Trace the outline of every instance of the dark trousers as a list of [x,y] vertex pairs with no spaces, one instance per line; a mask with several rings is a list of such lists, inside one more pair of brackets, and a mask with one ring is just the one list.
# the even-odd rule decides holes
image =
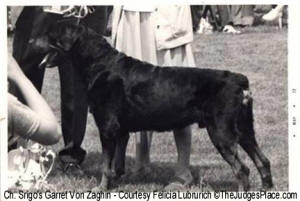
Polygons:
[[[66,153],[69,153],[81,163],[85,154],[76,153],[76,151],[82,151],[80,147],[84,136],[86,125],[88,104],[87,103],[87,85],[81,76],[73,66],[71,61],[66,61],[65,63],[58,67],[61,87],[61,116],[63,137],[66,149],[70,150]],[[26,75],[33,83],[36,88],[41,92],[45,69],[39,69],[38,66],[45,55],[33,51],[28,43],[31,38],[35,38],[45,33],[50,26],[55,26],[55,23],[63,17],[59,15],[43,12],[42,7],[24,7],[24,8],[17,21],[13,45],[13,55]],[[97,6],[95,12],[87,16],[82,22],[99,33],[99,34],[103,34],[106,28],[107,22],[107,8],[103,6]]]
[[201,18],[203,15],[203,7],[205,6],[201,5],[192,5],[191,8],[192,23],[193,25],[193,31],[196,31],[199,27],[199,23],[201,19]]
[[213,5],[215,6],[211,6],[215,16],[219,16],[217,18],[217,22],[219,26],[223,28],[224,26],[228,25],[232,25],[251,26],[254,22],[254,11],[253,13],[254,6],[252,5]]
[[218,20],[219,26],[223,27],[229,24],[231,24],[232,26],[233,22],[232,15],[230,13],[230,6],[228,5],[215,5],[217,6],[211,6],[213,7],[213,11],[216,13],[218,13],[214,15],[217,15],[218,14]]

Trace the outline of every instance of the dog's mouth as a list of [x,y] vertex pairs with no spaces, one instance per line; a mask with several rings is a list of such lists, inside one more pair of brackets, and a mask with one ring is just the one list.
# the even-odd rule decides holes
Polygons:
[[58,56],[58,52],[52,51],[54,52],[51,52],[47,53],[40,63],[39,66],[40,69],[47,68],[52,68],[58,65],[56,64],[55,60],[56,61]]

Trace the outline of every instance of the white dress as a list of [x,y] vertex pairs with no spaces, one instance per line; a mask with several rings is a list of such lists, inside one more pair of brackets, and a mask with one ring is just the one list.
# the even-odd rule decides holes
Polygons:
[[166,49],[158,50],[156,41],[155,36],[155,28],[157,28],[155,22],[154,23],[153,11],[133,11],[126,9],[121,9],[121,13],[119,17],[117,25],[112,27],[116,34],[115,39],[113,42],[118,50],[124,52],[126,55],[131,56],[140,60],[149,62],[155,65],[164,66],[175,66],[194,67],[195,63],[190,43],[183,44],[177,47]]

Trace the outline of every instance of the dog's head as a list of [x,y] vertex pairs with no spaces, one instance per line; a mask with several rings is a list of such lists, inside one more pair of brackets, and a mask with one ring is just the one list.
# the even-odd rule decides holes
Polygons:
[[82,25],[77,24],[76,20],[63,20],[56,23],[51,26],[45,35],[30,40],[30,43],[34,51],[38,52],[42,54],[46,55],[40,64],[40,68],[59,66],[61,63],[71,55],[69,54],[73,47],[84,31],[85,27]]

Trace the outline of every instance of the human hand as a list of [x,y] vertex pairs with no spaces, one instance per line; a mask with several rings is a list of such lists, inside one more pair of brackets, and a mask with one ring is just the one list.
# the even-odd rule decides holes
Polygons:
[[64,17],[70,17],[83,18],[87,16],[88,14],[93,13],[95,9],[94,8],[93,6],[68,6],[67,8],[61,11]]

